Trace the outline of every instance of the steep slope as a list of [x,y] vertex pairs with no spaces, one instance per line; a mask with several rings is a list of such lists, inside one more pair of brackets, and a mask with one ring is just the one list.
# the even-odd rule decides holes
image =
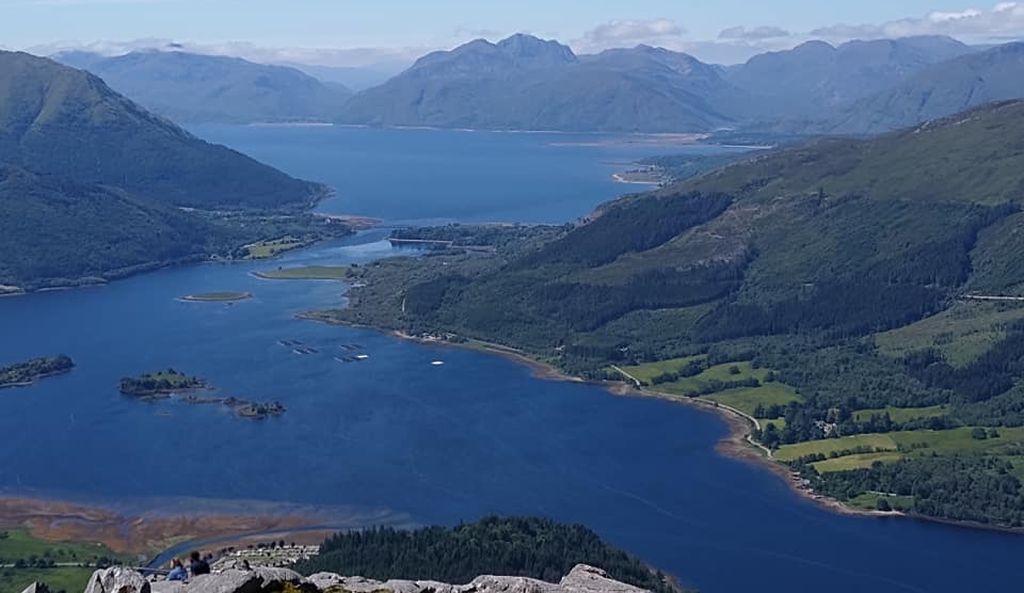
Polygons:
[[331,121],[351,92],[339,84],[327,85],[295,68],[257,64],[236,58],[191,54],[183,52],[145,51],[109,58],[86,53],[74,52],[54,56],[61,63],[88,71],[100,77],[112,88],[153,112],[181,123],[240,123],[306,121]]
[[687,187],[704,191],[710,189],[762,197],[802,193],[853,194],[879,199],[904,199],[934,201],[955,201],[995,204],[1018,201],[1024,196],[1024,180],[1019,173],[1024,165],[1024,102],[1012,101],[988,105],[913,128],[867,140],[827,139],[792,149],[773,152],[717,171],[688,183]]
[[96,76],[44,59],[21,53],[0,52],[0,160],[43,175],[58,175],[81,184],[109,184],[165,204],[202,208],[276,208],[286,206],[305,206],[317,198],[322,189],[315,184],[297,180],[237,152],[198,139],[168,121],[151,114],[113,91]]
[[646,132],[691,132],[712,130],[731,121],[716,103],[720,100],[735,104],[731,94],[736,90],[723,81],[716,70],[686,55],[641,46],[631,50],[616,50],[578,59],[566,46],[518,34],[495,45],[479,39],[449,52],[437,52],[421,59],[410,69],[381,86],[358,94],[347,103],[342,122],[378,125],[418,125],[490,129]]
[[947,116],[988,102],[1024,98],[1024,43],[1011,43],[937,64],[927,68],[892,88],[858,101],[837,117],[827,131],[834,133],[871,134],[915,125],[925,121]]
[[834,47],[822,41],[812,41],[787,51],[766,53],[754,57],[744,64],[728,68],[724,77],[731,83],[758,97],[761,117],[812,119],[829,114],[862,98],[887,89],[902,82],[931,65],[970,53],[973,49],[949,37],[911,37],[909,38],[850,42]]
[[149,113],[113,91],[93,75],[25,54],[0,53],[0,251],[0,284],[28,289],[98,282],[145,269],[217,255],[227,256],[245,243],[288,235],[312,238],[328,231],[301,211],[323,192],[320,186],[295,179],[233,151],[201,141],[167,121]]
[[97,279],[113,271],[128,272],[134,267],[153,262],[164,263],[197,259],[207,254],[221,233],[213,226],[177,210],[135,198],[119,190],[98,186],[79,185],[65,180],[41,177],[15,167],[0,165],[0,249],[5,255],[0,260],[0,284],[22,285],[35,279],[47,279],[46,284],[65,285],[91,278]]

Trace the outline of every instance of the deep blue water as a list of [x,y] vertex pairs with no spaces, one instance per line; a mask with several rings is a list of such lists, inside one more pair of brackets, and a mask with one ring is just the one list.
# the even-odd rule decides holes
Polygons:
[[596,204],[644,187],[615,183],[610,176],[641,157],[670,153],[704,154],[726,150],[720,147],[658,145],[635,138],[618,138],[592,134],[498,133],[405,129],[375,129],[336,127],[221,126],[209,125],[192,128],[194,132],[209,140],[229,145],[302,178],[320,181],[337,188],[337,197],[321,205],[326,212],[364,215],[392,221],[427,220],[447,221],[560,223],[574,220],[590,212]]
[[[0,391],[0,491],[122,504],[139,509],[223,508],[225,500],[250,500],[234,510],[274,510],[278,503],[345,509],[351,521],[456,522],[489,514],[538,514],[587,524],[612,541],[707,592],[774,591],[1017,591],[1024,537],[909,521],[835,516],[799,498],[768,470],[719,456],[713,448],[727,430],[720,418],[682,405],[614,396],[595,386],[538,380],[526,369],[504,359],[475,352],[403,342],[372,331],[328,326],[294,319],[298,311],[342,304],[344,285],[330,282],[275,282],[255,279],[249,272],[278,265],[366,262],[393,253],[382,230],[287,255],[277,263],[211,264],[177,268],[135,277],[101,288],[0,299],[0,363],[63,351],[77,360],[76,370],[29,388]],[[168,366],[201,375],[232,396],[281,400],[289,410],[283,417],[260,423],[239,420],[217,407],[131,401],[116,392],[119,377]],[[459,168],[432,168],[435,177],[417,181],[409,218],[458,218],[456,202],[432,211],[430,196],[464,190]],[[235,147],[256,153],[252,146],[292,146],[307,129],[224,129]],[[522,171],[522,137],[496,134],[486,142],[494,168]],[[390,206],[375,206],[370,190],[377,181],[363,178],[350,183],[369,192],[352,198],[360,213],[398,218],[399,184],[388,180]],[[180,295],[214,290],[250,290],[257,298],[232,305],[179,302]],[[553,165],[520,188],[525,195],[571,185],[576,173]],[[601,176],[605,154],[581,147],[570,159]],[[334,360],[340,344],[358,343],[371,359],[345,365]],[[299,339],[320,349],[320,354],[300,356],[277,344],[278,339]],[[260,155],[291,172],[328,180],[288,166],[290,155]],[[553,218],[574,217],[582,201]],[[369,166],[348,174],[378,176]],[[516,208],[503,201],[495,207],[514,213]],[[368,142],[383,150],[386,140]]]

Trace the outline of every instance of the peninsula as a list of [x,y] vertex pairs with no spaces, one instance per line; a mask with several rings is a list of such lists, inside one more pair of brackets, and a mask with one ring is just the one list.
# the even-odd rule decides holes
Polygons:
[[313,265],[288,268],[278,267],[278,269],[254,272],[253,275],[261,279],[276,280],[341,280],[359,275],[359,269],[358,265],[346,266],[317,266]]
[[199,293],[181,297],[181,300],[188,302],[235,302],[249,299],[253,296],[251,292],[235,291],[223,291],[219,292]]
[[68,372],[75,366],[73,361],[65,355],[60,355],[53,357],[47,357],[34,359],[0,368],[0,389],[14,387],[30,386],[42,378]]

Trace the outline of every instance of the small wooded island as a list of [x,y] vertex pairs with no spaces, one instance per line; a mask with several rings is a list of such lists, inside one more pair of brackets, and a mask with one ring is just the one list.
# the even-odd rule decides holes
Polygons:
[[135,378],[130,377],[122,378],[120,382],[120,390],[122,394],[149,398],[161,396],[168,396],[172,394],[206,388],[207,384],[205,380],[197,377],[188,376],[170,368],[164,371],[147,373]]
[[4,388],[28,386],[43,378],[70,371],[75,365],[71,359],[63,354],[53,357],[46,357],[33,359],[28,361],[7,366],[0,367],[0,389]]
[[248,419],[259,420],[281,415],[285,412],[285,407],[279,402],[256,402],[234,397],[202,397],[190,392],[211,388],[205,379],[184,374],[172,368],[166,370],[148,373],[133,378],[127,377],[120,380],[120,393],[146,400],[169,399],[176,395],[183,395],[178,400],[191,405],[218,404],[228,407],[239,417]]

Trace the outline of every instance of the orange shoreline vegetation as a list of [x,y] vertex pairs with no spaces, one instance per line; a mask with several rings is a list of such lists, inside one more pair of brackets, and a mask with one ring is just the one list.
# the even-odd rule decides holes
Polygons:
[[[68,502],[21,498],[0,498],[0,528],[25,528],[32,536],[45,541],[59,542],[65,541],[102,543],[117,554],[148,554],[162,550],[173,544],[194,539],[225,538],[238,534],[240,542],[246,533],[300,529],[321,523],[315,519],[296,515],[162,515],[158,514],[135,516],[122,515],[115,511]],[[321,538],[322,532],[315,532]]]

